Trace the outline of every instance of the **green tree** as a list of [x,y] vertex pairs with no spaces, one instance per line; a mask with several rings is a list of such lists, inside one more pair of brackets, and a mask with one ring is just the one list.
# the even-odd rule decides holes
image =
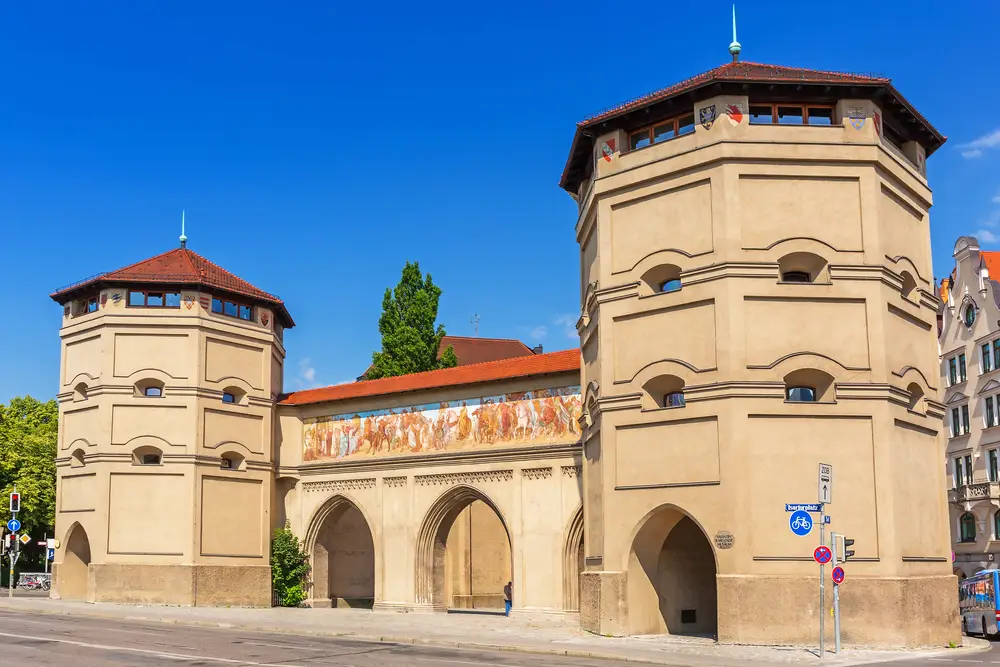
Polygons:
[[[57,451],[58,407],[54,399],[44,403],[27,396],[12,399],[8,405],[0,405],[0,492],[3,504],[15,485],[21,495],[21,508],[18,517],[22,524],[21,532],[31,535],[34,543],[47,532],[51,535],[55,517],[55,502],[56,476],[55,459]],[[32,544],[22,551],[22,560],[32,561],[40,557],[41,551]]]
[[275,530],[272,538],[271,551],[272,585],[280,605],[286,607],[295,607],[306,599],[306,577],[309,571],[308,556],[287,523],[284,528]]
[[387,288],[383,297],[382,314],[379,320],[379,329],[382,339],[382,351],[373,353],[373,364],[366,374],[366,379],[376,379],[457,366],[458,360],[450,345],[438,358],[441,342],[446,333],[442,324],[435,328],[441,289],[434,284],[430,275],[423,276],[417,263],[407,262],[395,290]]

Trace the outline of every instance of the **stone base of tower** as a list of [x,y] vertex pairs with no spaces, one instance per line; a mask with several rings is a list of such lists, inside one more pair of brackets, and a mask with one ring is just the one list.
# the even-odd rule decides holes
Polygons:
[[[860,577],[851,579],[841,587],[840,596],[842,643],[846,646],[905,647],[941,647],[962,642],[957,600],[957,578],[951,575],[903,578]],[[718,601],[718,639],[720,643],[780,645],[814,645],[818,643],[820,613],[826,614],[825,633],[828,647],[832,649],[834,637],[832,582],[826,581],[824,605],[819,609],[819,576],[806,577],[790,576],[723,575],[716,577]],[[656,609],[630,609],[628,598],[628,575],[624,572],[586,572],[581,575],[580,623],[584,630],[606,636],[622,636],[655,632],[647,628],[638,631],[630,626],[629,615],[656,615]]]
[[[271,607],[271,566],[164,565],[91,563],[88,567],[86,591],[86,600],[92,602],[108,602],[138,604],[156,604],[190,606],[222,606]],[[53,597],[68,598],[55,589]],[[59,574],[54,570],[54,579]]]

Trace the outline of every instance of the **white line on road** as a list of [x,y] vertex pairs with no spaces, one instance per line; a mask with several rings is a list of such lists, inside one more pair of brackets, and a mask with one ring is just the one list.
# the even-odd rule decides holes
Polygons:
[[301,667],[297,665],[267,662],[253,662],[248,660],[213,657],[201,655],[174,654],[160,651],[119,646],[94,644],[65,639],[32,636],[0,632],[0,637],[8,637],[16,639],[40,641],[45,642],[66,644],[86,648],[109,651],[115,651],[145,654],[163,658],[189,660],[197,660],[242,665],[276,667]]
[[329,650],[329,649],[299,646],[286,644],[280,644],[245,641],[238,642],[230,642],[237,645],[248,645],[289,649],[308,651],[325,652]]

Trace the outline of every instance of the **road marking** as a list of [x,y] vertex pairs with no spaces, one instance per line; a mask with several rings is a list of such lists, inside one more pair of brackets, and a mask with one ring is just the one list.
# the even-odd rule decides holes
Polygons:
[[177,654],[160,651],[119,646],[95,644],[65,639],[59,639],[48,637],[42,637],[0,632],[0,637],[8,637],[16,639],[66,644],[86,648],[109,651],[115,651],[137,653],[172,659],[203,661],[231,664],[246,665],[257,667],[301,667],[296,665],[290,664],[267,662],[253,662],[248,660],[194,655]]
[[432,661],[435,663],[448,663],[457,664],[476,665],[480,667],[514,667],[508,663],[497,663],[477,661],[456,660],[432,657],[410,656],[410,659],[417,659],[423,661]]
[[243,641],[235,642],[235,641],[231,644],[242,645],[248,645],[279,648],[286,649],[291,649],[307,651],[326,652],[330,649],[307,647],[285,644],[264,643],[260,642]]

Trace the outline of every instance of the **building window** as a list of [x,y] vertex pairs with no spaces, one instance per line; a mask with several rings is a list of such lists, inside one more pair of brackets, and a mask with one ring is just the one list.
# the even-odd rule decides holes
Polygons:
[[993,341],[992,345],[993,347],[993,369],[1000,369],[1000,339]]
[[997,511],[994,515],[994,539],[1000,539],[1000,511]]
[[951,413],[951,431],[952,437],[956,437],[966,435],[970,432],[969,414],[968,405],[966,404],[959,407],[952,408]]
[[1000,413],[1000,395],[995,396],[989,396],[984,399],[984,404],[985,408],[984,413],[984,426],[987,428],[993,427],[998,425],[998,413]]
[[959,355],[958,359],[959,373],[959,378],[960,382],[965,382],[967,378],[966,356],[964,353]]
[[99,300],[97,296],[90,298],[83,302],[82,312],[86,314],[97,312],[99,309]]
[[129,290],[128,295],[128,307],[135,307],[160,308],[180,308],[181,302],[181,293],[175,292],[134,290]]
[[143,389],[143,395],[147,397],[162,397],[162,389],[157,386],[149,386]]
[[142,454],[142,465],[160,465],[161,460],[161,456],[158,454]]
[[813,387],[805,386],[792,386],[786,388],[786,399],[791,402],[816,402],[816,392]]
[[663,406],[671,408],[682,407],[686,406],[683,392],[670,392],[672,393],[665,394],[663,400]]
[[967,380],[967,374],[966,355],[963,353],[955,357],[951,357],[948,361],[949,385],[954,385]]
[[976,314],[976,309],[975,305],[970,303],[965,307],[963,315],[963,320],[966,326],[971,328],[975,322]]
[[960,519],[960,528],[961,542],[975,542],[976,536],[975,518],[972,514],[967,512],[962,515]]
[[211,309],[214,313],[249,321],[253,321],[253,311],[251,306],[246,305],[236,302],[213,297]]
[[236,398],[233,394],[228,392],[224,392],[222,396],[222,400],[224,403],[228,403],[232,404],[237,402]]
[[660,143],[695,131],[694,114],[692,113],[663,121],[655,125],[632,132],[629,136],[629,144],[630,150],[636,150],[654,144]]
[[993,358],[991,352],[991,343],[986,343],[981,346],[981,373],[987,373],[994,369],[992,364]]
[[154,379],[145,379],[136,383],[134,395],[142,397],[159,397],[163,396],[164,385],[161,381]]
[[993,449],[988,451],[987,455],[988,465],[988,477],[989,481],[995,483],[999,481],[998,474],[998,450]]
[[824,125],[829,126],[833,124],[833,106],[798,105],[792,104],[766,104],[754,103],[749,106],[750,124],[781,124],[804,125]]
[[783,273],[781,277],[783,282],[806,283],[811,282],[811,278],[809,273],[802,271],[790,271]]

